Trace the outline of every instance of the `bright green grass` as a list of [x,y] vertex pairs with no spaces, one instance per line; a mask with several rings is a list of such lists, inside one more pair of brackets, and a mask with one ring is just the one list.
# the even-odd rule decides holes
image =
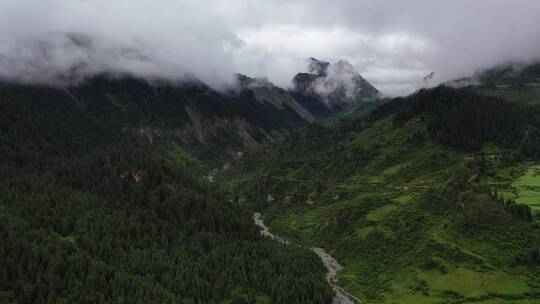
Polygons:
[[178,144],[172,144],[167,147],[166,154],[167,159],[176,163],[177,164],[188,167],[201,166],[201,162],[196,158],[182,146]]
[[495,176],[487,178],[486,182],[498,191],[499,195],[507,199],[511,199],[519,203],[528,205],[534,212],[540,212],[540,166],[529,163],[523,163],[514,166],[497,168]]
[[403,204],[410,202],[415,199],[415,194],[409,192],[407,193],[402,194],[395,198],[393,199],[396,201]]
[[394,166],[389,167],[383,170],[383,171],[381,174],[383,178],[392,176],[397,174],[402,170],[408,169],[408,164],[406,163],[402,163]]
[[76,237],[73,235],[69,235],[67,236],[61,237],[61,239],[67,242],[74,244],[76,243]]
[[516,197],[515,199],[517,203],[527,204],[536,212],[540,211],[540,166],[531,166],[524,175],[519,178],[512,183],[512,186],[517,189]]
[[[383,294],[384,303],[449,303],[449,295],[452,294],[462,299],[462,303],[539,303],[532,300],[524,300],[513,302],[506,300],[502,300],[501,296],[511,296],[522,297],[524,293],[529,291],[526,278],[516,275],[500,271],[483,272],[475,271],[462,267],[457,267],[444,274],[437,271],[427,271],[412,269],[399,275],[392,283],[391,289]],[[479,302],[473,298],[488,296],[490,293],[495,299],[488,301]]]
[[369,227],[363,227],[357,230],[357,233],[358,237],[362,238],[362,239],[366,238],[368,234],[377,229],[378,228],[371,226],[367,226]]
[[492,186],[497,189],[500,195],[505,198],[514,200],[518,203],[529,205],[533,211],[538,212],[540,211],[540,166],[531,164],[520,164],[520,165],[512,167],[501,168],[497,170],[497,175],[489,179],[488,183]]
[[526,283],[526,278],[500,271],[484,272],[473,271],[467,268],[457,267],[446,274],[442,274],[438,272],[423,272],[419,273],[418,277],[426,282],[430,290],[439,292],[448,291],[457,292],[466,297],[477,297],[491,293],[510,295],[520,295],[530,290]]
[[391,290],[389,290],[383,294],[384,303],[402,303],[407,304],[426,303],[437,303],[440,299],[430,292],[427,288],[427,284],[419,280],[414,269],[410,269],[408,272],[400,274],[392,283]]
[[389,204],[384,206],[383,206],[375,210],[370,212],[367,216],[368,219],[374,221],[379,221],[396,209],[398,207],[394,204]]

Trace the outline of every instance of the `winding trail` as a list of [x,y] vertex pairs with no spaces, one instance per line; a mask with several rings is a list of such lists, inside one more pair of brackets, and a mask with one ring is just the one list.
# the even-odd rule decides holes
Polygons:
[[[357,304],[362,302],[360,300],[347,292],[342,288],[338,286],[336,277],[338,272],[342,270],[343,267],[330,255],[322,248],[311,248],[311,250],[319,256],[327,270],[326,280],[333,289],[335,293],[333,301],[333,304]],[[253,218],[254,222],[261,230],[261,235],[284,244],[290,244],[289,241],[279,236],[272,234],[261,218],[260,213],[254,213]]]

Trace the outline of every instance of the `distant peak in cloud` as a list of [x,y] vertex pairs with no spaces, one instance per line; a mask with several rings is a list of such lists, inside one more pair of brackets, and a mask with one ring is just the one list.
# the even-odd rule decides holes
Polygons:
[[315,58],[311,57],[307,60],[309,61],[308,68],[309,72],[316,75],[325,76],[327,75],[327,70],[330,64],[330,63],[325,61],[321,61]]
[[[399,0],[338,0],[331,3],[321,0],[232,1],[226,0],[162,0],[158,5],[150,0],[115,1],[103,0],[82,1],[62,0],[2,0],[0,4],[0,78],[12,81],[50,83],[80,80],[98,73],[124,73],[145,78],[158,78],[176,82],[195,78],[215,88],[222,88],[235,84],[237,72],[258,77],[266,77],[278,86],[287,87],[295,73],[306,68],[305,57],[324,58],[330,62],[345,58],[366,79],[387,95],[404,95],[424,86],[422,78],[432,71],[436,71],[433,83],[470,75],[479,69],[510,61],[527,61],[540,56],[540,1],[514,0],[511,5],[507,0],[462,0],[444,1],[418,0],[403,1]],[[321,60],[317,69],[330,72]],[[341,66],[352,71],[345,63]]]
[[308,69],[311,73],[298,73],[293,80],[294,86],[296,91],[302,94],[319,98],[332,110],[338,110],[355,102],[363,102],[375,100],[380,95],[379,91],[361,76],[352,64],[344,60],[340,60],[333,64],[310,57],[308,60]]

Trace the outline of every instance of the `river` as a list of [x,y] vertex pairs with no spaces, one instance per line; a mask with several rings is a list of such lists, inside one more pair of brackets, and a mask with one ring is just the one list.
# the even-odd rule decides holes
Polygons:
[[[361,302],[337,285],[337,281],[336,277],[338,272],[343,268],[335,259],[322,248],[311,248],[311,250],[319,256],[327,270],[326,280],[332,287],[335,293],[333,301],[333,304],[356,304]],[[279,236],[272,234],[261,217],[260,213],[254,213],[253,219],[255,224],[259,227],[263,236],[288,245],[290,242]]]

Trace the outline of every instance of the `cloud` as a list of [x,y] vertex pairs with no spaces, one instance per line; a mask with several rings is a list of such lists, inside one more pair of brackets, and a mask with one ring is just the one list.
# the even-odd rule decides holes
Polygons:
[[144,0],[1,0],[0,5],[0,78],[26,82],[52,83],[79,79],[101,72],[129,73],[146,77],[160,77],[176,81],[196,77],[215,87],[232,84],[236,71],[256,77],[265,76],[278,85],[288,86],[295,73],[307,70],[305,59],[312,56],[330,62],[345,59],[354,64],[363,76],[388,95],[406,94],[422,86],[422,77],[435,70],[437,81],[473,74],[475,70],[508,61],[525,61],[540,58],[540,2],[532,0],[450,0],[405,0],[339,0],[331,2],[320,0],[281,0],[263,1],[241,0],[163,0],[159,2]]
[[228,27],[224,18],[216,14],[204,13],[205,8],[192,2],[165,0],[158,5],[153,1],[144,0],[132,1],[107,1],[103,0],[83,1],[78,0],[22,1],[5,0],[0,5],[0,78],[27,82],[57,83],[68,78],[77,80],[101,72],[126,73],[148,77],[159,77],[175,80],[181,80],[187,77],[197,77],[211,85],[219,86],[233,80],[233,53],[242,43],[233,30]]
[[319,77],[314,81],[313,86],[314,91],[319,95],[323,96],[324,100],[328,98],[337,91],[343,90],[343,96],[350,100],[356,96],[358,92],[358,73],[349,63],[342,61],[338,61],[337,63],[331,64],[322,69],[316,64],[315,69],[311,69],[309,72],[319,74],[323,73],[325,77]]

